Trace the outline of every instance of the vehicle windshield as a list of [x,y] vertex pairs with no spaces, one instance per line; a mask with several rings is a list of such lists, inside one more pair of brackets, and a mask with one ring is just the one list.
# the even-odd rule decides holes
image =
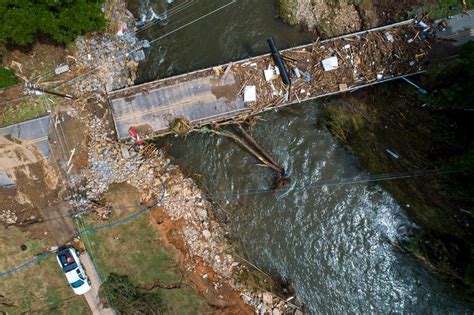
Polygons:
[[74,288],[78,288],[85,282],[81,280],[78,280],[72,283],[71,284],[72,287]]
[[63,268],[64,272],[68,272],[77,268],[78,266],[74,259],[69,250],[65,250],[58,253],[58,257],[60,261]]

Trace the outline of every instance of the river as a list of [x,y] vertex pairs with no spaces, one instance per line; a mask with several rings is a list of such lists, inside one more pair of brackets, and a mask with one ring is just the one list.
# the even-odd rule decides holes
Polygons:
[[[220,196],[234,235],[238,237],[247,256],[260,267],[271,272],[277,272],[292,282],[298,296],[310,313],[336,314],[347,313],[439,313],[444,312],[464,313],[469,311],[469,306],[456,289],[425,268],[417,261],[397,251],[389,241],[406,239],[416,227],[391,197],[376,185],[367,183],[323,185],[338,180],[364,178],[367,174],[359,168],[356,160],[338,144],[324,126],[317,102],[309,102],[286,109],[264,114],[253,131],[254,138],[285,167],[291,179],[291,188],[283,193],[269,193],[264,191],[272,185],[272,173],[255,165],[256,161],[232,141],[207,135],[192,134],[185,138],[166,137],[158,141],[162,144],[171,143],[170,153],[176,161],[202,182],[212,195]],[[139,78],[142,82],[243,58],[267,51],[266,37],[273,35],[281,48],[310,41],[313,36],[288,27],[277,19],[273,1],[253,0],[239,1],[152,44],[145,63],[140,66]],[[152,40],[162,36],[223,5],[226,1],[182,0],[169,6],[167,25],[154,24],[139,35]],[[162,0],[142,1],[131,6],[133,13],[146,12],[151,5],[158,14],[165,5]]]

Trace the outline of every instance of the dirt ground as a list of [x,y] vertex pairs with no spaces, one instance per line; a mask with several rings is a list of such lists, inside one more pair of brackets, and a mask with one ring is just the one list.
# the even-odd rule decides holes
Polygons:
[[[243,301],[239,293],[231,287],[224,281],[208,266],[198,257],[189,257],[186,248],[181,230],[183,222],[173,220],[159,207],[157,207],[150,212],[156,229],[163,237],[165,246],[174,253],[175,259],[179,263],[181,271],[185,274],[185,278],[190,285],[205,299],[208,304],[214,308],[213,314],[253,314],[253,310],[247,305]],[[189,263],[190,258],[197,267],[191,270],[187,267]],[[213,284],[221,283],[217,286]]]

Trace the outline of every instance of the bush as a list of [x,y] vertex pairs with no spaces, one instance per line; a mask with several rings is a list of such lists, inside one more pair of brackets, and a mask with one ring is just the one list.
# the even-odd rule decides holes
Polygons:
[[472,101],[474,98],[474,41],[471,41],[463,45],[459,54],[460,63],[456,66],[450,69],[446,69],[445,76],[438,74],[441,87],[429,100],[430,105],[434,105],[436,107],[450,109],[459,109],[472,108]]
[[14,85],[16,84],[16,80],[14,74],[12,70],[6,68],[0,67],[0,88],[3,88]]
[[21,46],[25,46],[32,43],[37,35],[42,34],[46,35],[59,43],[66,44],[74,40],[74,38],[86,32],[95,30],[100,31],[105,27],[105,21],[101,8],[103,0],[24,0],[20,1],[10,0],[0,0],[0,43],[11,42]]
[[108,278],[101,287],[101,291],[105,294],[114,308],[116,308],[119,313],[126,314],[148,314],[152,313],[159,314],[164,310],[164,304],[160,295],[156,292],[143,292],[138,288],[128,281],[128,277],[111,273]]

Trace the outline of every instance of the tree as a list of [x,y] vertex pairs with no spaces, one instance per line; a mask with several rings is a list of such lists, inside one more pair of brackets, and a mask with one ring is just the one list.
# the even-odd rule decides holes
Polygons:
[[62,44],[66,44],[74,40],[75,37],[87,32],[95,30],[100,31],[105,27],[105,22],[101,8],[103,0],[0,0],[0,43],[4,43],[11,42],[18,45],[25,46],[32,43],[37,35],[43,34]]

